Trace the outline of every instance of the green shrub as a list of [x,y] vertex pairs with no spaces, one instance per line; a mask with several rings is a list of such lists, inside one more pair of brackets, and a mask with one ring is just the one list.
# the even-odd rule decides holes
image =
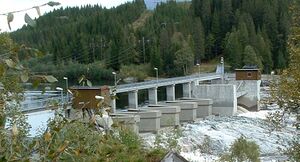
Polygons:
[[236,139],[230,149],[228,154],[223,154],[220,160],[220,161],[237,162],[242,162],[246,161],[253,162],[260,162],[259,155],[260,157],[260,151],[259,147],[255,142],[246,140],[242,135],[240,138]]
[[164,149],[160,149],[156,148],[156,149],[151,150],[147,153],[146,158],[147,156],[147,161],[150,162],[156,162],[160,161],[166,154],[168,152]]
[[291,147],[287,149],[285,153],[289,156],[290,160],[294,161],[295,162],[299,162],[300,160],[300,137],[298,137],[292,141],[290,145],[291,145]]
[[212,148],[211,150],[212,146],[212,141],[210,137],[206,135],[205,135],[204,139],[201,145],[200,144],[200,149],[202,153],[207,153],[208,154],[212,153]]
[[[40,136],[36,137],[32,140],[27,140],[26,136],[20,136],[20,134],[11,138],[10,134],[5,133],[4,129],[0,129],[1,138],[0,139],[0,159],[4,160],[13,161],[15,160],[20,161],[75,161],[91,161],[128,162],[159,161],[156,159],[161,159],[165,153],[164,151],[157,149],[147,149],[143,147],[142,142],[138,135],[128,130],[115,129],[110,133],[104,134],[96,129],[94,123],[85,123],[75,120],[70,121],[61,117],[55,117],[48,125],[47,131]],[[17,130],[21,133],[23,126],[18,126]]]
[[95,62],[91,64],[82,64],[75,62],[68,62],[64,64],[55,65],[51,63],[47,63],[43,64],[39,63],[34,64],[35,60],[29,60],[30,64],[31,64],[30,68],[32,72],[36,72],[42,74],[51,74],[55,76],[56,78],[60,79],[66,76],[68,77],[69,81],[74,83],[78,83],[78,78],[83,75],[84,75],[90,80],[93,82],[97,82],[105,80],[113,80],[112,69],[106,69],[103,63],[101,62]]
[[149,64],[136,65],[132,64],[130,65],[122,65],[120,69],[120,74],[121,74],[123,78],[132,77],[134,77],[141,81],[145,79],[145,77],[146,79],[150,71],[150,69],[151,69]]
[[155,137],[154,146],[154,148],[165,152],[165,153],[170,150],[177,151],[179,152],[181,149],[181,148],[178,144],[178,140],[181,136],[182,138],[182,130],[179,128],[175,128],[168,132],[164,133],[164,135],[160,134],[162,133],[157,133]]

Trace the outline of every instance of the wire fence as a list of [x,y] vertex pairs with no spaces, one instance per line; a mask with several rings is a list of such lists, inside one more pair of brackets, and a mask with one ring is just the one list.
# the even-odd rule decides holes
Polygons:
[[45,92],[39,91],[26,91],[24,94],[24,99],[21,103],[21,111],[24,112],[41,111],[49,109],[54,109],[64,105],[64,104],[69,103],[70,99],[71,98],[67,98],[67,96],[59,91],[49,91]]

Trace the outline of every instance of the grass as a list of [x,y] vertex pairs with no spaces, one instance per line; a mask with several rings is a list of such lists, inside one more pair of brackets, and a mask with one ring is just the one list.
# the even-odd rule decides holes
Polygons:
[[[220,61],[220,58],[216,57],[216,58],[207,62],[201,63],[200,66],[200,73],[214,73],[216,70],[216,68]],[[199,73],[199,67],[196,65],[195,64],[192,70],[192,73]],[[229,71],[229,70],[231,66],[225,62],[225,70],[226,72]]]

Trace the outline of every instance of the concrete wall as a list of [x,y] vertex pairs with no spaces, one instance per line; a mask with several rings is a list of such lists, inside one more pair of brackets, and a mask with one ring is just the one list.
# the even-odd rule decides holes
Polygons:
[[180,124],[180,112],[181,110],[179,106],[175,106],[159,105],[148,105],[147,107],[143,107],[143,109],[150,110],[157,110],[161,111],[162,114],[160,122],[161,126],[161,127],[172,126],[179,126]]
[[140,117],[139,115],[135,115],[121,114],[110,114],[110,116],[111,116],[114,123],[115,124],[117,124],[120,128],[124,129],[122,128],[128,129],[132,131],[137,134],[139,133],[139,129]]
[[138,91],[136,90],[134,91],[132,91],[128,93],[128,101],[129,107],[136,109],[138,108]]
[[184,98],[180,98],[180,100],[187,101],[197,102],[198,103],[197,114],[197,118],[204,118],[208,116],[212,115],[212,109],[213,101],[212,99],[208,99],[192,98],[188,98],[182,97]]
[[140,118],[139,127],[139,132],[157,132],[160,128],[160,120],[162,115],[161,111],[157,110],[136,109],[135,109],[128,109],[127,111],[117,112],[120,114],[126,114],[136,116],[137,114]]
[[259,111],[260,104],[259,106],[260,98],[260,88],[261,80],[244,80],[237,83],[241,84],[241,85],[237,91],[243,91],[247,92],[247,94],[243,96],[238,98],[237,103],[238,101],[238,105],[240,105],[248,109],[249,110],[255,111]]
[[192,97],[197,98],[208,98],[213,100],[213,106],[212,113],[216,115],[226,115],[230,116],[231,115],[235,115],[235,114],[237,110],[237,102],[236,89],[236,85],[226,84],[215,84],[211,85],[193,85],[192,88]]
[[195,121],[197,117],[197,111],[198,105],[197,107],[197,102],[193,102],[185,101],[175,100],[177,101],[171,101],[161,102],[158,104],[164,105],[175,106],[179,106],[181,110],[180,113],[180,122],[184,122]]

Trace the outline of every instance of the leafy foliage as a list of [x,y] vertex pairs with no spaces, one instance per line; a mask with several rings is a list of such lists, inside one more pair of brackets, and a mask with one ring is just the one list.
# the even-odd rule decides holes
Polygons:
[[154,149],[156,150],[160,150],[160,152],[164,152],[166,153],[171,150],[174,151],[180,151],[181,149],[181,148],[178,144],[178,140],[181,136],[182,138],[182,130],[179,128],[175,128],[170,131],[171,132],[162,133],[164,132],[159,133],[155,136]]
[[299,72],[300,66],[300,46],[299,44],[300,40],[299,36],[300,30],[299,20],[300,20],[299,6],[300,6],[298,2],[294,2],[291,8],[291,12],[293,16],[293,20],[288,41],[288,50],[290,54],[290,64],[288,68],[283,71],[278,83],[278,85],[276,81],[272,86],[274,92],[272,95],[276,100],[281,109],[286,113],[290,113],[295,114],[297,118],[297,122],[295,123],[295,127],[299,129],[300,127],[299,122],[300,124],[300,70]]
[[295,137],[295,138],[290,144],[290,148],[288,148],[285,152],[290,158],[292,160],[295,162],[299,161],[300,157],[300,141],[299,137]]
[[[5,161],[85,161],[150,161],[154,159],[162,159],[162,153],[158,150],[149,150],[142,147],[141,141],[137,135],[131,131],[125,130],[114,129],[111,133],[103,134],[97,130],[93,122],[86,123],[76,120],[68,120],[60,116],[57,116],[49,122],[47,130],[40,136],[36,137],[32,140],[28,140],[26,133],[20,133],[27,127],[21,126],[15,127],[15,123],[13,126],[10,133],[5,131],[5,129],[1,129],[0,148],[0,158]],[[24,122],[24,118],[20,120]]]
[[[32,152],[30,142],[27,137],[29,130],[29,126],[26,122],[26,116],[20,112],[19,102],[24,98],[22,94],[23,90],[19,83],[22,81],[26,82],[29,78],[29,73],[28,69],[24,67],[21,63],[19,59],[21,54],[26,55],[31,55],[31,52],[36,52],[37,50],[18,45],[14,43],[6,33],[0,33],[0,65],[1,69],[0,82],[0,145],[0,157],[1,161],[28,161],[30,158]],[[54,76],[39,76],[30,76],[36,79],[45,80],[50,79],[55,80]]]
[[135,77],[139,80],[143,80],[146,79],[148,73],[149,75],[150,71],[149,73],[150,69],[151,69],[149,64],[140,65],[136,65],[133,64],[129,65],[122,65],[120,69],[120,73],[123,78],[131,77]]
[[210,154],[212,151],[212,141],[210,137],[206,135],[205,136],[201,145],[199,146],[202,153],[205,153]]
[[[280,77],[279,81],[272,84],[273,93],[272,95],[274,99],[275,99],[282,110],[283,114],[290,114],[296,116],[296,120],[294,123],[295,128],[299,130],[300,128],[300,69],[300,43],[299,45],[300,39],[299,35],[300,33],[300,25],[299,23],[300,19],[300,15],[299,8],[300,10],[300,5],[299,1],[293,1],[293,2],[290,8],[290,11],[292,15],[292,22],[290,30],[290,34],[288,40],[287,46],[290,57],[290,63],[288,68],[283,71]],[[300,145],[298,136],[296,135],[294,142],[292,143],[290,147],[286,152],[293,161],[299,161],[300,157],[299,152]],[[279,119],[282,120],[283,116]]]
[[144,157],[147,153],[141,146],[141,142],[136,134],[126,130],[116,131],[110,134],[102,135],[101,132],[97,131],[93,123],[84,123],[80,121],[67,121],[69,120],[57,121],[54,120],[50,123],[48,131],[44,133],[44,135],[36,139],[39,143],[37,146],[38,150],[37,152],[40,160],[79,161],[143,161]]
[[[24,67],[21,63],[19,58],[21,54],[26,55],[33,55],[31,54],[37,51],[37,50],[23,46],[20,46],[14,43],[10,38],[8,34],[4,33],[0,33],[0,93],[0,128],[3,128],[5,125],[6,115],[7,115],[6,111],[9,111],[10,105],[17,103],[22,99],[22,88],[18,82],[25,81],[29,80],[29,73],[28,69]],[[51,76],[44,76],[31,76],[36,79],[41,80],[46,80],[46,77],[53,77]],[[54,79],[56,78],[51,78]]]
[[249,141],[242,136],[241,137],[235,140],[229,151],[231,152],[229,154],[225,154],[221,157],[220,161],[237,162],[247,161],[252,162],[257,162],[261,161],[259,159],[260,154],[259,151],[259,147],[255,142]]

